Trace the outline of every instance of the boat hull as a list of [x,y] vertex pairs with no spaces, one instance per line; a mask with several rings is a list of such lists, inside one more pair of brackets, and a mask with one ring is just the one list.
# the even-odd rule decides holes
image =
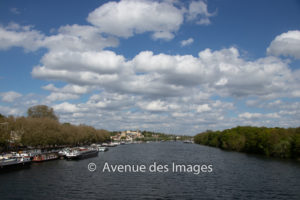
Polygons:
[[96,150],[92,150],[94,151],[85,152],[81,152],[81,153],[77,155],[71,156],[66,155],[66,158],[69,160],[77,160],[89,158],[98,156],[98,153],[100,153]]
[[31,164],[31,161],[25,161],[23,162],[17,162],[9,164],[0,164],[0,173],[5,172],[17,170],[27,168],[29,168]]
[[43,162],[48,161],[55,160],[59,158],[58,154],[54,153],[49,153],[47,154],[43,154],[37,155],[33,157],[32,162]]

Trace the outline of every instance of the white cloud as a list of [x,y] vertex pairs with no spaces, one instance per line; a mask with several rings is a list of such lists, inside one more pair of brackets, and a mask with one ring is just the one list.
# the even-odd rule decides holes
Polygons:
[[65,93],[60,93],[55,92],[51,93],[48,97],[47,95],[46,100],[51,102],[54,101],[61,101],[73,99],[77,99],[81,96],[75,94]]
[[273,118],[279,118],[279,115],[276,113],[269,113],[265,114],[259,113],[254,113],[244,112],[246,113],[239,114],[238,117],[248,119],[253,119],[266,118],[264,119]]
[[[109,2],[104,4],[90,13],[87,19],[92,25],[78,25],[78,24],[62,26],[57,30],[57,33],[47,36],[32,28],[32,26],[22,26],[13,22],[6,27],[0,26],[0,49],[8,49],[12,47],[22,47],[27,51],[34,51],[40,48],[46,48],[55,51],[97,51],[102,50],[107,47],[117,47],[119,41],[114,37],[104,37],[103,34],[121,37],[130,37],[136,34],[148,32],[152,33],[152,38],[156,40],[159,39],[170,40],[174,38],[175,34],[183,23],[185,13],[188,20],[198,20],[197,24],[210,24],[209,17],[214,16],[207,11],[207,5],[204,1],[191,2],[188,10],[184,7],[176,5],[173,1],[159,1],[137,0],[124,0],[119,2]],[[18,12],[17,8],[13,8],[12,12]],[[51,33],[56,32],[54,29]]]
[[55,112],[68,113],[75,113],[79,111],[79,109],[75,104],[67,103],[69,102],[64,102],[60,104],[58,104],[53,106]]
[[84,26],[75,24],[71,26],[69,25],[60,27],[57,34],[46,36],[38,31],[34,30],[32,26],[22,26],[18,24],[14,23],[10,23],[8,26],[4,27],[0,25],[0,49],[4,50],[8,49],[12,47],[23,47],[27,51],[35,51],[40,48],[46,48],[52,51],[58,52],[61,51],[82,52],[91,50],[96,51],[102,50],[103,48],[110,47],[116,47],[118,44],[118,39],[111,37],[103,37],[98,29],[92,26]]
[[93,26],[81,25],[73,24],[75,25],[69,25],[63,26],[58,29],[58,33],[47,37],[42,42],[43,46],[48,48],[56,52],[59,51],[84,52],[87,51],[97,51],[101,50],[106,47],[116,47],[118,44],[118,40],[112,37],[103,37],[100,32],[97,28]]
[[187,94],[197,87],[201,88],[201,92],[226,96],[242,97],[253,96],[264,98],[272,98],[284,96],[290,97],[297,96],[299,79],[297,77],[297,73],[292,73],[287,63],[275,57],[267,57],[251,61],[244,60],[240,57],[239,52],[236,48],[231,48],[214,51],[208,49],[201,51],[197,57],[189,55],[175,55],[159,54],[155,55],[150,51],[142,51],[131,60],[126,60],[123,55],[118,55],[111,51],[90,52],[51,52],[45,55],[42,60],[42,66],[36,66],[31,73],[35,77],[50,80],[58,80],[84,87],[88,86],[111,91],[151,96],[181,96]]
[[[192,101],[199,98],[193,98],[187,103],[182,103],[181,98],[168,98],[152,100],[145,97],[128,95],[122,95],[115,93],[109,93],[105,92],[96,95],[92,95],[86,103],[72,104],[75,108],[66,110],[61,108],[70,106],[67,104],[62,104],[54,105],[55,111],[59,114],[61,121],[67,121],[78,124],[82,123],[86,123],[111,130],[114,129],[139,128],[140,129],[144,128],[150,130],[163,131],[171,133],[195,133],[200,130],[192,129],[197,124],[202,124],[205,129],[227,118],[224,117],[225,112],[231,109],[228,102],[206,100],[206,103],[211,109],[203,113],[196,113],[195,109],[199,106]],[[192,93],[189,97],[195,96]],[[74,109],[74,113],[70,111]]]
[[5,27],[4,27],[0,25],[0,49],[4,50],[8,49],[12,47],[23,47],[25,50],[30,51],[34,51],[41,47],[42,45],[41,43],[45,36],[38,31],[34,30],[33,30],[31,26],[21,26],[17,24],[13,23],[12,23]]
[[127,38],[137,34],[148,32],[152,33],[152,39],[159,39],[170,40],[174,38],[174,34],[177,32],[184,21],[184,16],[185,14],[188,21],[196,21],[197,24],[203,25],[207,25],[211,23],[209,18],[215,15],[215,13],[208,13],[207,4],[203,1],[192,1],[189,5],[188,9],[182,6],[175,5],[175,1],[160,1],[138,0],[123,0],[119,2],[109,2],[102,5],[89,14],[87,19],[90,23],[99,28],[99,31],[120,37],[124,37]]
[[197,108],[197,112],[201,113],[202,112],[206,112],[211,110],[211,107],[207,104],[202,104],[204,105],[199,105]]
[[101,51],[97,52],[91,51],[80,52],[64,51],[51,51],[43,56],[42,61],[44,65],[51,69],[68,70],[72,70],[72,72],[77,71],[88,71],[101,73],[105,74],[109,74],[117,72],[122,65],[124,65],[125,60],[123,56],[117,55],[111,51]]
[[192,38],[190,38],[186,40],[183,40],[180,42],[181,46],[187,46],[193,43],[194,41],[194,39]]
[[22,14],[21,13],[18,9],[19,8],[14,7],[10,9],[10,12],[16,15]]
[[238,115],[240,116],[238,117],[242,118],[251,119],[256,118],[256,119],[261,117],[263,115],[260,113],[252,113],[246,112]]
[[17,108],[15,108],[3,106],[0,105],[0,113],[3,114],[7,115],[7,116],[11,115],[16,116],[20,116],[23,112]]
[[138,97],[135,97],[130,95],[113,93],[103,92],[99,93],[101,94],[96,94],[91,96],[89,100],[86,102],[86,106],[91,109],[98,108],[99,110],[99,108],[103,110],[108,110],[112,111],[113,110],[128,109],[133,106],[139,101]]
[[6,92],[0,93],[1,99],[3,102],[12,102],[21,97],[22,97],[22,94],[12,91],[8,91],[10,92]]
[[197,22],[196,23],[200,25],[207,25],[211,23],[209,17],[210,17],[216,14],[212,13],[209,13],[207,8],[207,4],[203,1],[192,1],[189,6],[188,12],[187,15],[187,20],[197,20]]
[[125,0],[118,2],[109,2],[101,6],[90,13],[87,19],[90,23],[98,27],[103,32],[121,37],[130,37],[136,34],[147,32],[152,32],[154,33],[153,37],[157,39],[159,38],[166,39],[171,39],[174,33],[178,30],[180,26],[183,22],[183,15],[182,11],[177,8],[172,4],[168,2],[164,2],[141,0]]
[[168,105],[164,102],[163,102],[160,100],[154,100],[156,101],[152,101],[148,103],[140,103],[140,107],[143,109],[147,110],[148,111],[159,111],[157,112],[163,111],[167,111],[168,109]]
[[[205,49],[199,52],[197,56],[185,55],[156,54],[151,51],[141,51],[131,59],[104,48],[118,46],[118,40],[114,36],[127,37],[146,32],[152,34],[152,38],[169,40],[173,38],[183,22],[183,15],[188,20],[195,21],[199,24],[209,24],[212,14],[208,12],[206,3],[202,1],[192,2],[187,10],[179,4],[175,6],[174,1],[140,1],[127,0],[107,3],[90,13],[88,20],[94,25],[69,25],[60,27],[48,37],[29,26],[21,26],[17,24],[11,24],[6,27],[0,27],[0,49],[7,49],[13,47],[22,47],[29,52],[45,47],[48,51],[41,59],[39,65],[34,67],[32,71],[33,77],[48,80],[57,80],[67,84],[59,88],[52,84],[47,85],[42,88],[51,92],[48,96],[44,95],[22,95],[15,92],[1,93],[1,101],[11,103],[9,107],[0,106],[0,111],[6,114],[24,114],[29,106],[40,104],[45,104],[53,107],[60,116],[60,120],[78,124],[84,123],[101,128],[111,129],[142,128],[153,130],[159,128],[168,132],[187,133],[192,134],[208,129],[219,129],[245,124],[275,126],[299,125],[300,115],[298,102],[286,102],[277,98],[299,98],[300,70],[290,70],[289,62],[271,55],[288,55],[298,58],[298,32],[288,32],[275,38],[268,49],[269,56],[251,60],[244,59],[237,48],[231,47],[218,50]],[[240,113],[236,107],[236,101],[247,106],[256,107],[264,110],[264,112],[249,112]],[[86,102],[72,104],[66,100],[80,98],[83,94],[94,93]],[[182,46],[189,45],[193,42],[193,37],[180,42]],[[226,101],[222,97],[228,97],[234,102]],[[22,102],[16,100],[22,96]],[[128,12],[128,7],[133,12]],[[106,35],[115,35],[110,37]]]
[[174,34],[171,33],[166,31],[159,31],[161,32],[157,32],[153,33],[152,38],[155,40],[159,39],[170,40],[174,38]]
[[70,84],[65,85],[63,88],[58,88],[53,85],[54,84],[49,84],[45,86],[44,85],[43,89],[48,90],[54,92],[68,93],[75,94],[83,94],[88,93],[91,89],[90,87],[86,86],[82,86]]
[[197,24],[202,25],[207,25],[211,24],[211,22],[209,18],[202,18],[204,19],[199,19],[201,20],[197,21]]
[[294,31],[289,31],[285,33],[283,33],[277,36],[276,37],[271,43],[269,47],[267,49],[267,53],[270,55],[281,56],[279,55],[287,56],[291,56],[297,59],[300,59],[300,31],[298,30],[292,30]]

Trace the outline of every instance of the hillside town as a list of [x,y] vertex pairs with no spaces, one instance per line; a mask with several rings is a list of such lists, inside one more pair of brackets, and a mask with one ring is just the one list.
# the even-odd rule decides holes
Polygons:
[[127,130],[116,134],[115,136],[111,136],[111,140],[113,141],[117,141],[132,142],[136,140],[140,140],[144,138],[144,136],[141,132],[140,130],[133,131],[129,130]]

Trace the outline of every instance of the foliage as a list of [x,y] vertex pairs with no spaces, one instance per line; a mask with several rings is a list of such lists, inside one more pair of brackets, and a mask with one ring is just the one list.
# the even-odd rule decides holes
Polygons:
[[69,123],[58,123],[57,118],[47,117],[32,117],[32,115],[25,117],[18,117],[16,118],[12,116],[6,117],[0,114],[0,152],[5,150],[12,142],[16,146],[28,146],[45,148],[49,147],[64,146],[71,146],[88,144],[107,141],[111,138],[110,137],[109,132],[105,130],[98,130],[90,126],[82,125],[77,126]]
[[261,154],[268,156],[278,157],[285,158],[300,158],[300,127],[296,128],[290,128],[286,129],[282,128],[275,128],[257,127],[245,126],[243,127],[239,126],[234,128],[221,131],[207,131],[196,135],[194,138],[195,143],[221,148],[227,150],[242,152]]
[[55,114],[53,110],[53,108],[49,108],[48,106],[44,105],[35,105],[37,106],[30,107],[27,111],[27,113],[28,117],[35,118],[49,118],[54,120],[58,120],[58,118]]

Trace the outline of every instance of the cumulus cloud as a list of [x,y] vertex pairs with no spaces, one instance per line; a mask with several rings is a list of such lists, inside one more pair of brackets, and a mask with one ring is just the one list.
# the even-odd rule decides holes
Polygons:
[[170,40],[174,38],[174,34],[170,32],[164,31],[161,31],[153,33],[152,38],[155,40],[159,39]]
[[115,110],[130,109],[130,107],[133,107],[140,99],[137,97],[131,95],[114,93],[102,92],[100,94],[96,94],[92,95],[88,101],[86,102],[86,106],[90,109],[99,108],[103,110]]
[[72,71],[92,71],[105,74],[109,74],[118,71],[120,67],[124,64],[124,60],[125,60],[123,56],[117,55],[111,51],[101,51],[97,52],[91,51],[80,52],[64,51],[51,51],[43,56],[42,61],[48,68],[55,69],[64,70],[68,70],[72,69]]
[[211,23],[210,19],[208,18],[215,15],[214,13],[209,13],[208,11],[207,4],[203,1],[193,1],[189,4],[189,8],[187,14],[187,20],[191,21],[192,20],[197,20],[197,22],[196,23],[200,25],[207,25]]
[[13,108],[8,106],[1,106],[0,104],[0,113],[3,113],[7,115],[11,115],[18,116],[22,114],[23,112],[17,108]]
[[154,100],[156,101],[152,101],[148,103],[140,103],[140,107],[143,109],[147,110],[148,111],[167,111],[168,109],[168,105],[164,102],[163,102],[160,100]]
[[209,105],[207,104],[202,104],[204,105],[199,105],[197,108],[197,112],[201,113],[202,112],[210,111],[211,109]]
[[75,94],[84,94],[90,91],[91,89],[90,87],[86,86],[82,86],[70,84],[65,85],[63,88],[58,88],[53,85],[53,84],[49,84],[45,86],[44,85],[43,89],[54,92],[68,93]]
[[[14,47],[22,47],[27,51],[35,51],[40,48],[46,48],[52,51],[72,51],[70,52],[99,51],[107,47],[116,47],[119,43],[118,39],[114,36],[127,38],[137,34],[148,32],[152,34],[152,38],[155,40],[159,39],[170,40],[174,38],[176,33],[184,21],[185,14],[188,20],[198,20],[197,24],[210,24],[209,18],[213,15],[207,11],[207,5],[204,1],[191,2],[188,9],[182,6],[175,5],[173,1],[159,1],[137,0],[124,0],[119,2],[109,2],[104,4],[89,14],[87,20],[93,25],[78,25],[78,24],[62,26],[57,30],[51,31],[57,33],[47,36],[38,31],[33,29],[33,26],[22,26],[13,22],[7,26],[0,26],[0,49],[5,50]],[[102,36],[107,34],[111,35],[110,37]],[[182,42],[188,44],[192,41]]]
[[267,53],[270,55],[280,56],[281,55],[285,56],[289,56],[293,57],[297,59],[300,59],[300,31],[298,30],[294,30],[283,33],[275,37],[275,38],[267,49]]
[[240,116],[238,117],[242,118],[251,119],[256,118],[256,119],[261,117],[263,115],[260,113],[252,113],[246,112],[238,115]]
[[5,50],[14,47],[23,47],[27,51],[35,51],[40,48],[46,48],[50,50],[55,52],[60,51],[82,52],[91,50],[94,51],[101,50],[107,47],[116,47],[118,44],[118,39],[111,37],[103,37],[100,31],[96,28],[92,26],[83,25],[79,25],[75,24],[71,26],[70,25],[59,27],[57,34],[46,36],[40,32],[36,30],[34,30],[32,26],[22,26],[16,23],[12,23],[5,27],[0,25],[0,49]]
[[279,118],[279,115],[276,113],[269,113],[265,114],[259,113],[254,113],[244,112],[246,113],[239,114],[240,119],[241,118],[250,119],[268,118]]
[[210,13],[207,8],[207,4],[203,1],[191,1],[188,8],[176,5],[174,1],[160,1],[138,0],[123,0],[119,2],[109,2],[102,5],[89,14],[87,21],[99,28],[100,31],[106,33],[120,37],[124,37],[127,38],[137,34],[148,32],[152,33],[152,38],[156,40],[157,39],[171,40],[184,22],[186,15],[186,20],[191,21],[196,21],[197,24],[203,25],[207,25],[211,23],[210,18],[216,14],[214,13]]
[[253,96],[265,98],[272,98],[282,96],[294,96],[297,92],[297,85],[299,81],[289,68],[288,64],[278,58],[272,57],[266,57],[252,61],[248,61],[241,58],[239,52],[236,48],[232,47],[231,48],[214,51],[206,49],[198,53],[198,57],[187,55],[175,55],[159,54],[155,55],[150,51],[143,51],[130,60],[126,60],[122,55],[118,55],[113,52],[109,51],[74,53],[75,52],[50,52],[43,57],[41,66],[36,66],[31,73],[35,77],[50,80],[58,80],[73,84],[84,86],[92,86],[111,91],[154,96],[181,96],[188,93],[195,87],[200,87],[202,92],[214,93],[221,96],[227,96],[242,97]]
[[67,103],[69,102],[64,102],[60,104],[58,104],[53,106],[54,110],[55,111],[63,113],[75,113],[79,111],[79,109],[75,104]]
[[183,16],[182,11],[169,2],[165,1],[160,2],[156,1],[138,0],[125,0],[118,2],[109,2],[101,6],[90,13],[87,19],[90,23],[98,27],[103,32],[121,37],[130,37],[137,33],[153,32],[153,37],[157,39],[170,39],[174,37],[173,34],[178,30],[184,19]]
[[22,97],[22,94],[18,93],[14,91],[8,91],[10,92],[6,92],[0,93],[1,99],[3,102],[12,102],[21,97]]
[[60,93],[55,92],[51,93],[48,97],[47,95],[46,100],[51,102],[54,101],[61,101],[66,100],[77,99],[81,96],[75,94],[65,93]]
[[82,52],[91,50],[94,51],[102,50],[106,47],[116,47],[118,44],[118,39],[111,37],[103,37],[100,31],[96,27],[92,26],[84,25],[79,25],[75,24],[73,25],[69,25],[63,26],[58,29],[58,33],[44,38],[42,45],[47,48],[55,52],[60,51]]
[[[173,1],[149,1],[126,0],[118,2],[108,2],[91,12],[87,19],[92,25],[67,25],[61,27],[47,36],[35,30],[30,26],[21,26],[17,24],[11,24],[5,27],[0,26],[0,49],[4,50],[13,47],[22,47],[28,51],[34,51],[40,48],[44,48],[48,50],[41,59],[39,64],[32,69],[32,77],[46,80],[56,80],[67,84],[59,88],[52,83],[43,87],[44,90],[50,91],[50,95],[25,97],[18,93],[14,92],[1,93],[1,101],[11,103],[9,107],[0,106],[0,112],[7,114],[18,114],[26,113],[23,108],[42,103],[51,106],[60,116],[60,120],[77,124],[86,123],[100,128],[113,129],[130,129],[134,128],[154,130],[158,127],[166,132],[187,133],[193,134],[202,130],[226,128],[238,125],[253,125],[286,126],[299,124],[299,103],[288,103],[277,98],[299,98],[300,70],[291,70],[288,61],[275,57],[280,55],[298,57],[298,31],[290,31],[275,38],[268,49],[268,56],[251,60],[244,59],[237,48],[231,47],[217,50],[205,49],[201,51],[196,55],[174,55],[149,51],[141,51],[130,59],[106,47],[116,47],[119,41],[117,37],[130,37],[136,34],[145,33],[150,33],[153,39],[172,40],[185,19],[189,21],[195,21],[199,24],[210,24],[210,18],[215,14],[209,13],[205,1],[192,1],[187,9],[180,4],[175,5]],[[247,112],[239,113],[234,101],[238,101],[245,106],[262,108],[268,111],[263,113],[257,112]],[[92,94],[85,102],[71,103],[66,100],[79,98],[85,94]],[[193,43],[193,38],[181,41],[182,47]],[[26,98],[19,106],[14,103],[19,97]]]
[[45,36],[41,33],[40,32],[35,30],[30,26],[19,26],[21,25],[14,23],[12,23],[5,27],[4,27],[0,25],[0,50],[4,50],[8,49],[12,47],[23,47],[25,50],[30,51],[34,51],[41,47],[42,46],[42,42]]
[[193,43],[194,41],[194,39],[192,38],[190,38],[186,40],[183,40],[180,42],[181,46],[187,46]]
[[[197,94],[191,94],[189,103],[183,103],[183,99],[170,97],[168,98],[150,99],[144,96],[134,96],[126,94],[123,94],[104,92],[98,94],[92,95],[87,102],[72,104],[64,102],[64,103],[54,105],[55,110],[59,115],[61,120],[66,121],[74,120],[72,121],[77,124],[84,122],[87,122],[98,127],[110,129],[110,130],[114,127],[121,129],[135,128],[169,132],[170,133],[174,132],[179,133],[197,132],[196,128],[200,125],[206,128],[214,126],[221,121],[225,120],[225,113],[234,108],[230,102],[223,102],[219,100],[215,101],[201,99],[197,97]],[[210,107],[204,112],[194,112],[199,105],[206,105],[202,107]]]

